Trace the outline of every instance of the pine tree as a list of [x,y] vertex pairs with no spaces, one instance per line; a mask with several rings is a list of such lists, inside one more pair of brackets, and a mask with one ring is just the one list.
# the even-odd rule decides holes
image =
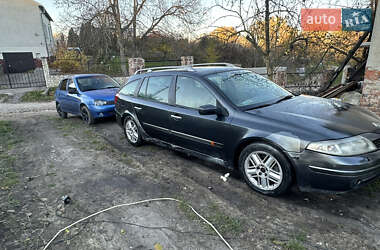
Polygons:
[[67,44],[68,47],[79,47],[79,37],[75,32],[73,28],[72,27],[69,31],[68,35]]

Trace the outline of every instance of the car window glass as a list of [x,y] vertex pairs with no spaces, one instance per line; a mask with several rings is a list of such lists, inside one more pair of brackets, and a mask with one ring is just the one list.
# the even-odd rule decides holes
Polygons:
[[275,101],[285,96],[291,95],[290,93],[273,82],[259,75],[246,70],[238,70],[234,71],[230,71],[217,73],[207,76],[207,78],[225,94],[233,103],[239,107],[247,107],[256,105],[273,103]]
[[136,89],[137,85],[138,87],[139,80],[135,80],[135,81],[130,82],[125,85],[121,90],[120,93],[124,95],[134,95],[134,93]]
[[90,76],[86,76],[78,77],[76,80],[79,88],[82,92],[96,90],[114,88],[120,88],[120,85],[113,79],[105,75],[94,75]]
[[168,97],[170,85],[172,81],[172,76],[159,76],[155,77],[150,77],[146,83],[146,78],[140,90],[139,95],[141,97],[161,102],[168,103]]
[[61,90],[66,91],[67,81],[67,79],[65,79],[61,82],[60,89]]
[[209,91],[209,90],[204,87],[200,82],[192,78],[179,76],[177,80],[176,89],[176,104],[181,106],[198,109],[201,106],[209,104],[216,106],[216,100]]
[[146,92],[148,80],[148,78],[145,78],[140,88],[138,95],[140,97],[144,97],[146,96]]

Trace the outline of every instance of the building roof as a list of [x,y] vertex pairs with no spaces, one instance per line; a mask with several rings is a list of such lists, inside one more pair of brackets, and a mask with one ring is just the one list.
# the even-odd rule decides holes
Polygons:
[[45,6],[40,5],[38,6],[43,14],[47,17],[49,21],[53,22],[53,20],[49,14],[44,7]]

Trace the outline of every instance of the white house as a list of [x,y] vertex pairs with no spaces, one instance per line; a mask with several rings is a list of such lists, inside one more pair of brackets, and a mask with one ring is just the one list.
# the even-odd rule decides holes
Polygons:
[[0,0],[0,59],[6,59],[7,54],[17,54],[22,55],[21,53],[33,54],[33,58],[38,58],[49,57],[53,55],[55,46],[51,26],[52,19],[43,6],[34,0]]

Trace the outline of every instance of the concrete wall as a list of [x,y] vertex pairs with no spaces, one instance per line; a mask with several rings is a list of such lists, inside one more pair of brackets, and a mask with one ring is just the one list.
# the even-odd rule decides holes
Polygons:
[[361,106],[365,107],[370,110],[380,115],[380,53],[380,5],[378,5],[377,8],[374,26],[372,35],[368,59],[367,61],[365,74],[362,93],[362,97],[360,101]]
[[[38,7],[40,4],[32,0],[0,0],[0,59],[2,59],[2,52],[33,52],[34,57],[48,57],[46,46],[47,42],[50,51],[54,48],[54,42],[51,29],[50,22],[45,15],[41,15],[41,11]],[[46,34],[46,43],[45,41],[45,33]]]

